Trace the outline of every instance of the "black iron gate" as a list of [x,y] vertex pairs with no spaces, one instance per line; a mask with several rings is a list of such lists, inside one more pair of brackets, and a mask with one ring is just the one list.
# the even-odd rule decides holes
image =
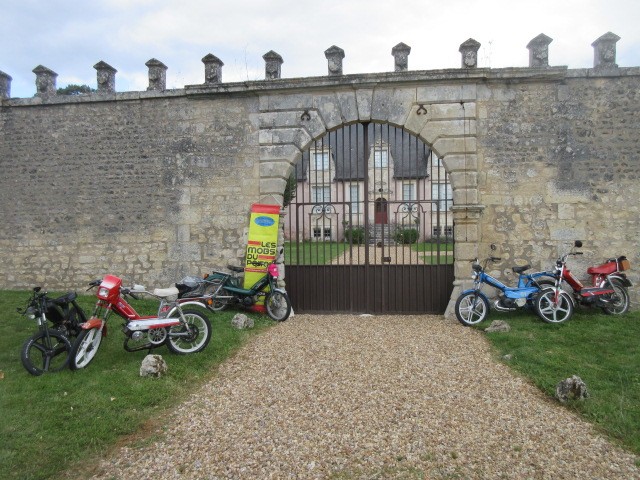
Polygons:
[[421,140],[399,128],[375,123],[361,123],[343,127],[314,142],[304,153],[287,187],[294,198],[285,210],[285,241],[286,285],[296,312],[425,313],[443,313],[446,307],[453,287],[453,221],[451,213],[452,193],[446,172],[440,161]]

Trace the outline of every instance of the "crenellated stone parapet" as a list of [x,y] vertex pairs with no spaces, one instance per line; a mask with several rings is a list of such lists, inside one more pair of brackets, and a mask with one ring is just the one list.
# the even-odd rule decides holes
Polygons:
[[210,53],[201,59],[205,66],[205,84],[209,85],[221,83],[222,71],[222,67],[224,64],[219,58],[214,55]]
[[149,91],[162,91],[166,90],[166,71],[168,67],[158,60],[153,58],[148,61],[145,64],[148,68],[149,85],[147,89]]
[[549,67],[549,57],[548,46],[554,40],[542,33],[527,43],[527,48],[529,51],[529,67],[534,68],[545,67]]
[[265,79],[268,80],[278,79],[281,78],[281,66],[283,62],[283,58],[279,54],[272,50],[271,50],[262,56],[265,61]]
[[58,74],[46,67],[40,65],[31,71],[36,74],[36,82],[37,96],[43,96],[56,95],[57,88],[56,87],[56,81]]
[[610,32],[607,32],[592,43],[594,50],[594,69],[606,69],[617,68],[616,59],[616,44],[620,39],[620,37]]
[[5,73],[0,70],[0,99],[5,99],[10,98],[11,85],[12,77]]
[[97,89],[98,93],[115,93],[115,75],[118,71],[105,62],[101,61],[94,65],[94,69],[96,69],[97,73]]
[[328,76],[339,76],[343,75],[343,65],[342,65],[345,54],[344,50],[334,45],[328,49],[324,52],[328,62]]
[[[594,54],[593,75],[622,76],[627,75],[630,68],[619,70],[616,61],[616,44],[621,38],[609,31],[592,43]],[[345,75],[343,71],[344,50],[334,45],[324,51],[328,69],[325,80],[329,86],[343,80],[335,77],[342,77],[351,82],[369,74],[361,74]],[[77,97],[60,100],[55,98],[56,89],[55,85],[57,74],[41,65],[32,71],[36,73],[37,95],[40,102],[78,101]],[[194,92],[198,89],[218,89],[222,81],[222,67],[224,63],[217,57],[211,53],[202,58],[205,68],[205,84],[195,85],[186,85],[184,89]],[[392,48],[391,53],[394,58],[394,73],[404,73],[403,80],[411,81],[411,77],[422,78],[426,75],[438,75],[441,70],[417,71],[408,71],[408,57],[412,48],[401,42]],[[542,68],[549,69],[549,44],[554,40],[542,33],[526,44],[529,51],[529,68]],[[175,90],[166,91],[166,71],[168,67],[153,57],[145,64],[149,70],[149,85],[147,89],[151,95],[163,94],[172,95]],[[469,74],[469,70],[478,69],[478,53],[481,43],[471,37],[460,45],[461,69]],[[98,93],[115,93],[115,75],[117,70],[102,61],[95,65],[98,79]],[[265,63],[265,81],[280,79],[283,60],[279,54],[272,50],[263,55]],[[244,81],[228,83],[224,86],[225,92],[237,90],[236,85],[242,85],[241,89],[246,89],[251,82]],[[392,71],[373,74],[383,80],[391,79]],[[443,76],[448,76],[451,69],[447,69]],[[498,69],[498,75],[502,75],[503,69]],[[5,84],[11,83],[3,76]],[[129,95],[136,92],[122,92]],[[3,98],[9,98],[7,92]],[[576,75],[583,75],[578,70]]]
[[393,47],[391,52],[394,58],[394,71],[399,72],[408,71],[408,57],[411,51],[411,47],[401,42]]
[[459,46],[459,50],[462,56],[461,61],[461,68],[476,68],[478,65],[478,51],[481,45],[481,44],[472,38],[470,38]]

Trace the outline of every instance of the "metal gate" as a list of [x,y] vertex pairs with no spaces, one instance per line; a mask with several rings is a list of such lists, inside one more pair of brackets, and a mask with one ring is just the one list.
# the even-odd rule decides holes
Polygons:
[[292,198],[285,210],[285,244],[286,284],[295,312],[408,313],[443,313],[453,288],[453,241],[452,194],[447,174],[440,161],[421,140],[399,128],[375,123],[360,123],[343,127],[316,141],[306,150],[289,181],[285,198]]

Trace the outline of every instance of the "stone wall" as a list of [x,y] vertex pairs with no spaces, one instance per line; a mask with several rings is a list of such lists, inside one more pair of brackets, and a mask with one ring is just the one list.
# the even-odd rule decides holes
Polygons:
[[248,216],[247,206],[258,200],[258,165],[257,134],[250,118],[257,105],[255,98],[218,99],[214,102],[187,99],[182,91],[109,101],[38,104],[31,100],[15,107],[2,109],[0,136],[0,155],[3,171],[0,193],[0,223],[1,288],[22,288],[44,283],[50,288],[78,288],[91,279],[109,272],[116,273],[131,281],[156,285],[175,281],[185,274],[198,272],[207,265],[225,265],[227,259],[240,257]]
[[[456,278],[453,298],[469,280],[469,259],[488,256],[490,244],[497,244],[502,261],[493,272],[508,283],[514,280],[509,274],[511,265],[530,263],[537,269],[545,269],[578,238],[585,243],[585,256],[571,259],[571,268],[584,280],[586,266],[623,253],[631,259],[632,301],[639,302],[640,148],[636,115],[640,101],[640,69],[600,63],[592,69],[573,70],[545,65],[547,37],[539,37],[530,69],[477,69],[477,42],[467,41],[461,48],[464,68],[432,71],[406,71],[406,49],[396,50],[396,72],[343,76],[341,64],[344,53],[337,46],[326,51],[330,72],[323,78],[279,79],[281,58],[270,51],[265,81],[221,84],[221,61],[211,54],[205,57],[205,84],[165,91],[162,62],[149,61],[150,85],[148,92],[115,93],[107,80],[96,94],[62,98],[52,93],[56,73],[39,67],[38,95],[31,99],[13,99],[0,94],[0,160],[4,174],[0,180],[0,288],[25,288],[39,283],[51,288],[80,288],[85,282],[109,272],[123,276],[128,281],[157,286],[171,284],[185,274],[198,274],[242,257],[250,205],[255,202],[279,203],[290,171],[311,141],[340,126],[361,121],[383,122],[402,127],[430,145],[449,171],[454,194]],[[105,79],[114,73],[107,64],[97,64]]]
[[[638,284],[640,213],[640,150],[637,140],[640,130],[640,124],[634,119],[640,102],[637,71],[617,72],[624,74],[596,77],[592,71],[574,70],[557,80],[543,83],[531,82],[488,85],[479,96],[478,143],[480,203],[485,206],[481,218],[482,240],[479,249],[479,256],[488,256],[490,243],[496,243],[504,260],[498,268],[503,270],[503,278],[514,278],[506,275],[509,265],[531,263],[537,269],[548,268],[555,257],[569,249],[574,240],[583,240],[583,257],[571,257],[569,264],[575,274],[586,281],[586,266],[599,263],[608,257],[627,255],[636,271],[628,272],[634,284]],[[638,289],[634,286],[632,300],[638,303]]]

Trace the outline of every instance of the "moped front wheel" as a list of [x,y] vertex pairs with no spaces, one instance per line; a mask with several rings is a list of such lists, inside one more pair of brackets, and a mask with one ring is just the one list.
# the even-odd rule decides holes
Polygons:
[[268,316],[275,321],[283,321],[287,319],[291,312],[291,304],[287,294],[279,291],[272,291],[267,296],[265,300],[265,305]]
[[610,281],[611,287],[615,292],[611,299],[611,303],[601,309],[607,314],[612,315],[618,315],[626,313],[628,311],[630,304],[629,295],[626,287],[619,282],[614,280]]
[[543,288],[536,297],[534,303],[535,311],[542,320],[548,323],[561,323],[570,319],[573,313],[573,302],[570,296],[566,292],[561,289],[554,288]]
[[485,298],[475,292],[468,292],[459,296],[455,305],[455,315],[459,322],[466,326],[476,325],[486,319],[489,311],[489,304]]
[[185,309],[182,312],[186,321],[187,325],[178,325],[170,328],[167,343],[168,348],[174,353],[179,354],[186,354],[199,352],[207,346],[211,337],[211,326],[210,322],[206,316],[196,310]]
[[49,332],[42,331],[37,333],[31,337],[24,343],[21,354],[21,360],[24,367],[31,375],[38,376],[44,373],[61,371],[68,365],[72,347],[67,337],[60,332],[49,330]]
[[97,353],[102,341],[102,328],[98,327],[94,327],[86,330],[82,330],[75,340],[73,347],[69,366],[73,370],[84,368],[89,365]]

